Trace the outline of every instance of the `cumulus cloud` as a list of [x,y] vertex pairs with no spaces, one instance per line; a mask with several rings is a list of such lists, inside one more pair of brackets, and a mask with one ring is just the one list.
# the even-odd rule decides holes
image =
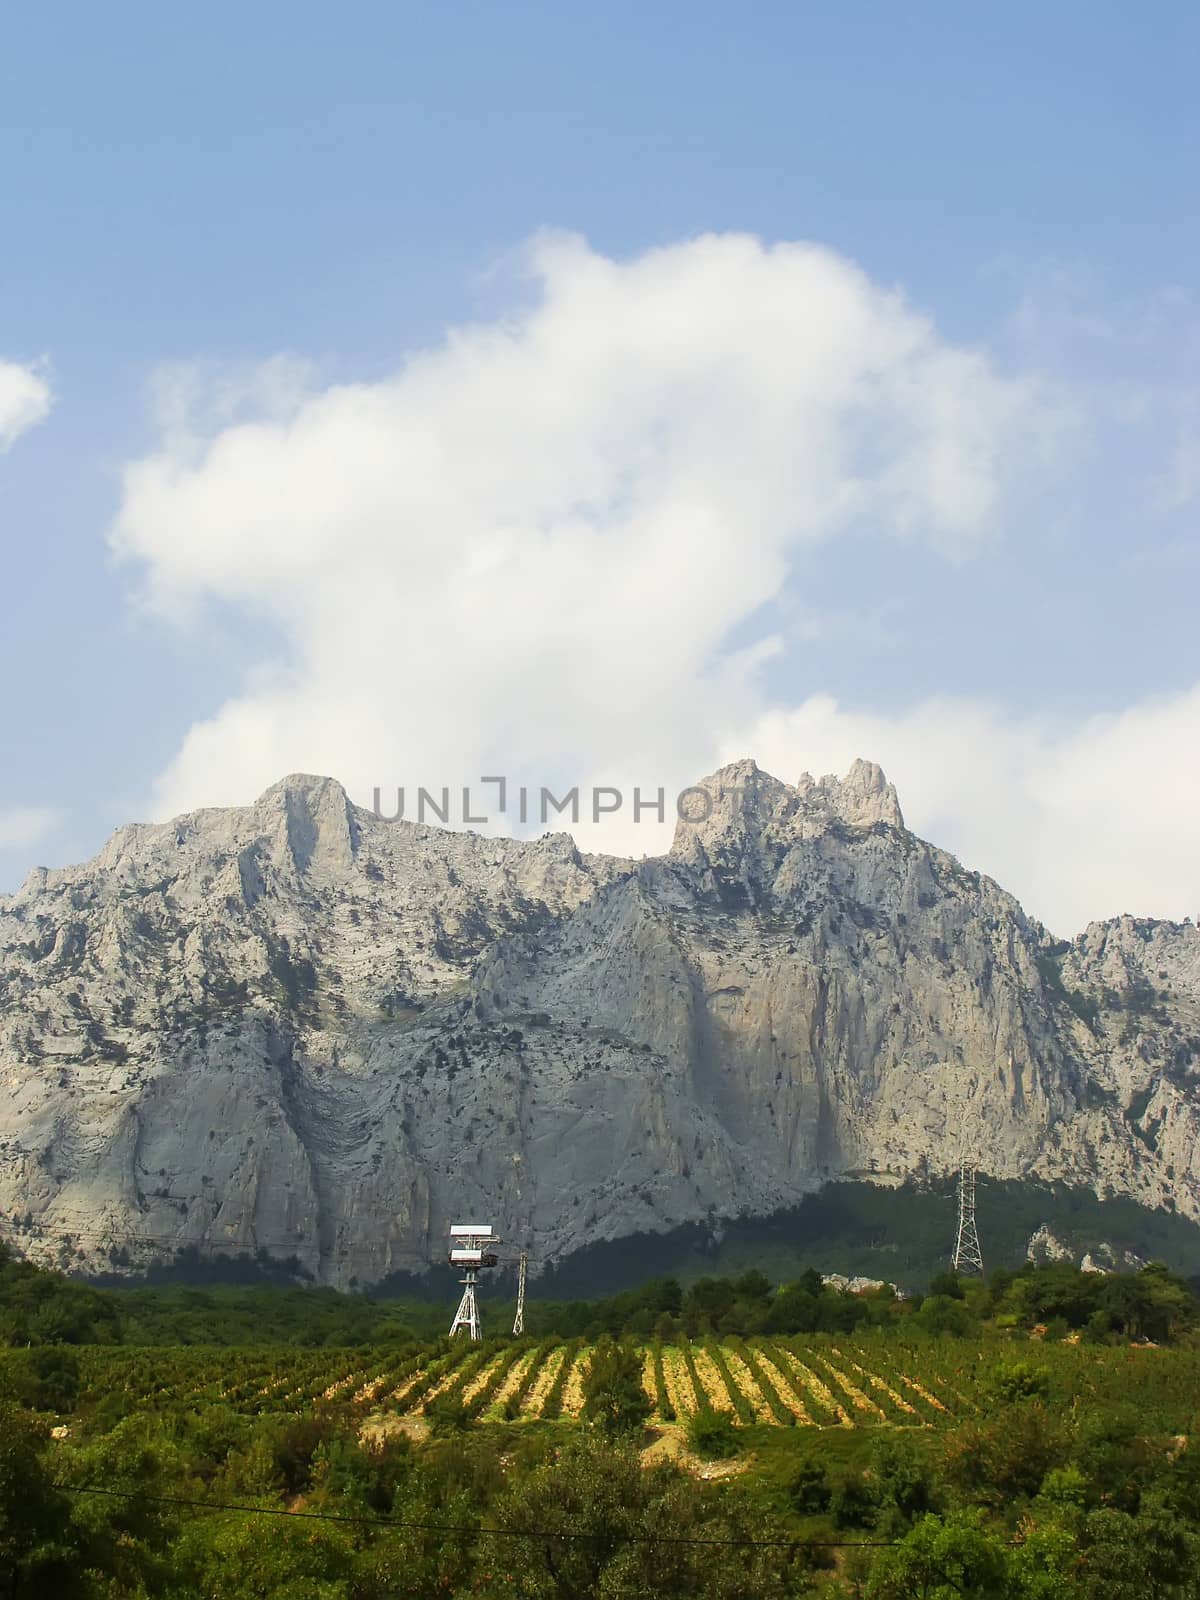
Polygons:
[[[997,707],[944,699],[890,718],[853,711],[820,697],[772,710],[762,668],[778,647],[771,610],[807,548],[832,539],[920,541],[956,561],[998,535],[1007,491],[1036,475],[1056,422],[1035,384],[999,374],[981,353],[951,344],[901,296],[820,247],[708,236],[617,263],[573,237],[538,237],[525,256],[532,289],[513,316],[456,330],[379,382],[319,386],[310,370],[287,361],[210,384],[194,368],[170,373],[158,389],[163,433],[155,452],[128,467],[112,544],[143,571],[145,603],[169,619],[195,619],[211,603],[262,631],[261,660],[238,694],[189,731],[156,786],[156,812],[244,801],[290,770],[334,773],[362,800],[375,788],[460,786],[490,772],[561,787],[570,782],[681,787],[723,759],[751,753],[782,777],[845,766],[860,753],[891,767],[912,822],[1014,888],[1057,927],[1122,909],[1182,910],[1190,888],[1170,867],[1171,839],[1195,838],[1184,796],[1194,793],[1195,696],[1071,727],[1010,719]],[[631,827],[628,809],[602,829],[576,828],[584,843],[639,852],[661,848],[671,825]],[[1133,757],[1154,763],[1154,787],[1138,786]],[[1133,849],[1142,828],[1160,831],[1156,843]]]
[[497,761],[606,770],[692,756],[718,726],[754,708],[753,670],[769,643],[731,654],[728,638],[777,594],[798,548],[856,527],[960,551],[989,536],[1005,462],[1027,425],[1033,397],[1024,384],[999,378],[978,353],[950,346],[901,298],[827,250],[712,236],[615,263],[572,237],[551,236],[529,246],[532,305],[512,318],[458,330],[384,381],[294,392],[286,409],[207,428],[174,417],[158,451],[128,468],[113,544],[145,565],[147,602],[174,617],[212,599],[259,619],[274,644],[247,690],[190,733],[159,787],[160,807],[235,799],[297,764],[338,771],[360,787],[402,769],[425,778]]
[[45,419],[50,410],[53,398],[49,382],[37,368],[0,360],[0,452],[8,449],[18,437]]

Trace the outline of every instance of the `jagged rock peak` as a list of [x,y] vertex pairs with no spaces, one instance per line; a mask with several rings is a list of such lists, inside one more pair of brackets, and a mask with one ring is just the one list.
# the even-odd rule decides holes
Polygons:
[[697,846],[778,831],[810,836],[834,821],[865,828],[880,823],[903,829],[904,822],[896,792],[876,763],[855,759],[844,780],[828,774],[816,780],[805,771],[793,787],[764,772],[749,758],[729,763],[695,785],[682,807],[685,814],[676,828],[672,854],[691,855]]
[[348,805],[349,801],[345,789],[337,780],[325,776],[303,773],[293,773],[284,777],[263,792],[255,803],[257,807],[285,804],[290,800],[299,798],[308,804],[324,805],[332,801],[337,805]]
[[256,803],[255,811],[276,810],[282,812],[288,851],[297,870],[304,873],[314,866],[335,872],[349,865],[355,853],[358,839],[357,812],[342,785],[333,779],[309,774],[291,774],[267,790]]
[[852,825],[870,826],[880,822],[899,828],[905,826],[895,786],[889,783],[879,765],[859,758],[852,763],[845,778],[840,780],[830,773],[815,781],[807,771],[798,779],[797,788],[806,798],[820,796],[840,819]]

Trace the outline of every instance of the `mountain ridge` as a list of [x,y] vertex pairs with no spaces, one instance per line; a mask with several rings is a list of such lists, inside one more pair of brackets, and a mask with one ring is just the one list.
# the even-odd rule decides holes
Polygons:
[[119,1252],[134,1264],[185,1246],[295,1256],[320,1282],[370,1282],[437,1258],[451,1213],[483,1211],[546,1263],[598,1242],[704,1219],[773,1214],[840,1175],[895,1181],[950,1170],[964,1147],[993,1176],[1078,1183],[1200,1220],[1200,937],[1193,925],[1120,917],[1058,942],[998,886],[906,829],[896,792],[874,763],[789,786],[747,761],[728,764],[689,791],[704,797],[664,855],[635,861],[581,852],[566,833],[519,840],[384,820],[353,804],[336,780],[293,773],[252,803],[117,829],[91,864],[36,871],[0,905],[0,1072],[11,1093],[0,1119],[0,1213],[29,1252],[95,1265]]

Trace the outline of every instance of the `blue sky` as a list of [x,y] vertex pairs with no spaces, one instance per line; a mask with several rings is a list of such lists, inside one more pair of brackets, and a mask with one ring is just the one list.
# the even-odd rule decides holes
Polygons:
[[[1195,100],[1200,22],[1186,5],[837,6],[215,5],[196,11],[148,5],[25,7],[7,17],[0,66],[0,360],[38,375],[54,404],[0,455],[5,759],[0,775],[0,889],[14,888],[33,861],[58,864],[90,854],[116,823],[186,805],[252,798],[267,770],[332,764],[352,789],[467,774],[496,759],[546,779],[623,770],[670,785],[743,748],[787,777],[859,754],[885,761],[916,824],[1007,883],[1057,927],[1122,910],[1180,916],[1200,910],[1200,838],[1186,798],[1196,764],[1199,429]],[[877,501],[793,539],[787,495],[807,492],[779,463],[778,501],[743,533],[762,569],[689,651],[688,570],[719,588],[728,543],[697,562],[686,532],[661,583],[660,712],[599,660],[642,640],[647,616],[615,587],[599,633],[580,616],[579,675],[606,688],[578,723],[540,687],[559,658],[461,614],[452,560],[418,593],[402,581],[429,546],[473,541],[462,506],[422,516],[411,495],[352,547],[360,584],[311,580],[339,611],[318,622],[289,565],[287,509],[265,465],[198,489],[130,487],[131,462],[189,471],[240,424],[324,418],[321,395],[390,386],[416,350],[442,351],[448,327],[508,328],[589,278],[582,256],[529,272],[529,241],[545,230],[585,237],[592,261],[628,265],[667,248],[666,271],[691,284],[688,242],[708,233],[813,243],[870,284],[872,339],[899,338],[888,294],[948,352],[986,363],[966,397],[931,356],[903,374],[941,419],[921,435],[922,462],[968,450],[989,504]],[[471,628],[450,670],[396,644],[386,695],[378,662],[353,657],[355,631],[388,627],[372,596],[393,598],[398,642],[434,611],[442,638]],[[241,483],[276,503],[237,535],[272,552],[266,577],[199,557]],[[762,260],[695,288],[695,336],[738,315],[765,283]],[[906,448],[893,402],[867,435],[839,411],[855,481]],[[666,384],[656,344],[617,342],[637,380],[622,405]],[[360,509],[336,504],[341,457],[320,446],[329,540],[340,540]],[[468,680],[495,679],[511,704],[535,680],[527,715],[473,714]],[[272,698],[277,734],[250,751],[264,680],[325,717]],[[607,422],[589,414],[557,449],[582,463]],[[342,707],[367,703],[352,752],[328,734]],[[631,278],[603,304],[632,326],[645,284]],[[738,362],[735,329],[703,380],[721,386]],[[738,393],[790,381],[780,369],[747,366]],[[499,382],[478,350],[455,382]],[[745,649],[756,652],[752,686],[725,681]],[[518,382],[536,388],[538,339],[531,334]],[[826,414],[805,389],[803,427],[811,438]],[[602,537],[564,583],[608,560]],[[459,438],[452,470],[471,479],[477,460]],[[861,376],[877,359],[858,344],[842,358]],[[502,564],[529,529],[503,531]],[[517,449],[502,431],[479,449]],[[367,472],[353,443],[345,472]]]

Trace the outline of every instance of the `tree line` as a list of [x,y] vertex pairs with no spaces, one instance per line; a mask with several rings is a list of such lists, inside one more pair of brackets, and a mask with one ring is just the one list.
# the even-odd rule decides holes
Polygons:
[[[1193,1284],[1155,1263],[1135,1273],[1085,1272],[1067,1262],[997,1269],[985,1280],[937,1273],[923,1294],[901,1295],[890,1284],[854,1293],[811,1268],[792,1281],[775,1285],[758,1269],[727,1277],[704,1276],[685,1286],[673,1277],[656,1278],[628,1291],[596,1299],[528,1301],[526,1327],[536,1337],[643,1340],[726,1335],[849,1333],[871,1327],[967,1338],[989,1326],[1025,1330],[1043,1326],[1052,1339],[1077,1334],[1089,1340],[1135,1339],[1169,1343],[1200,1324],[1200,1302]],[[435,1338],[445,1331],[446,1307],[428,1301],[382,1300],[330,1289],[232,1286],[99,1289],[19,1259],[0,1242],[0,1344],[31,1346],[50,1344],[213,1345],[277,1344],[354,1346]],[[511,1303],[497,1302],[484,1306],[492,1328],[512,1323]]]

